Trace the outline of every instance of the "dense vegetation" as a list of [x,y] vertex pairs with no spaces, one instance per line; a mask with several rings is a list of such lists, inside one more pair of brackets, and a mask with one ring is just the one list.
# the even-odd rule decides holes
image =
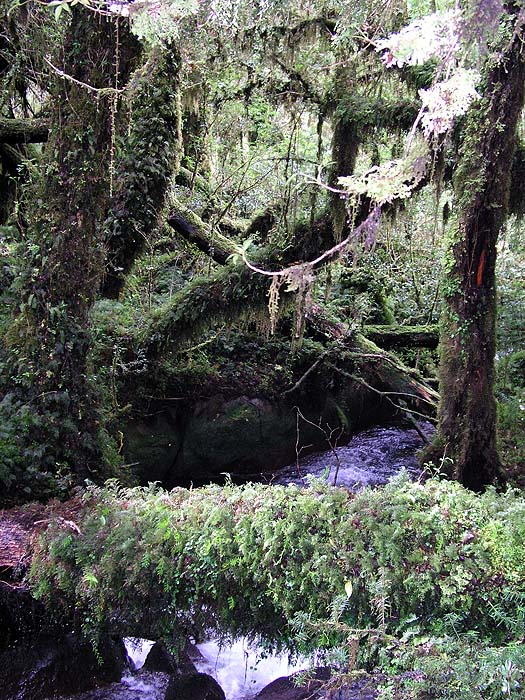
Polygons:
[[[525,475],[525,251],[523,247],[525,32],[523,3],[511,0],[397,0],[385,4],[369,0],[199,0],[61,0],[28,2],[4,0],[0,6],[0,504],[7,506],[58,497],[82,506],[79,522],[56,522],[37,544],[30,586],[54,613],[94,641],[109,633],[158,636],[173,644],[216,628],[304,652],[315,650],[343,672],[381,668],[382,698],[517,699],[524,686],[524,500],[519,491]],[[436,436],[420,457],[432,479],[411,485],[403,475],[392,484],[355,495],[314,482],[309,490],[251,485],[164,491],[161,486],[218,479],[241,464],[245,474],[289,461],[305,447],[343,440],[374,420],[434,420]],[[269,449],[258,462],[254,450]]]
[[[504,478],[497,446],[494,389],[496,250],[508,209],[521,216],[519,122],[522,98],[521,14],[514,4],[471,2],[455,14],[442,2],[431,20],[421,18],[437,7],[414,2],[380,10],[373,3],[298,5],[226,3],[105,3],[64,1],[49,3],[4,3],[1,75],[2,157],[3,322],[0,480],[4,502],[68,493],[73,484],[116,476],[127,482],[137,477],[121,466],[135,460],[127,429],[156,411],[166,413],[173,395],[185,401],[184,414],[218,390],[212,376],[222,373],[221,347],[254,343],[264,351],[266,333],[275,331],[291,350],[269,360],[284,373],[268,386],[265,367],[259,382],[226,384],[225,396],[264,396],[290,412],[297,403],[303,411],[318,382],[332,384],[334,371],[358,399],[334,395],[345,434],[366,420],[348,405],[381,403],[393,413],[433,413],[436,397],[421,382],[436,375],[437,358],[405,345],[405,359],[424,374],[413,374],[381,349],[362,341],[363,324],[429,324],[442,317],[438,437],[425,458],[448,465],[451,476],[476,489]],[[505,378],[504,437],[520,414],[520,391]],[[519,224],[513,222],[503,259],[521,265]],[[302,354],[305,337],[321,344],[311,372]],[[500,351],[510,369],[520,358],[506,359],[519,348],[521,318],[517,336]],[[432,271],[444,259],[441,285]],[[514,284],[507,312],[522,290]],[[521,461],[519,445],[507,467]]]
[[386,670],[391,697],[433,698],[489,698],[518,697],[524,680],[525,566],[523,555],[525,501],[519,492],[496,493],[492,488],[480,497],[454,483],[432,479],[421,485],[402,476],[384,488],[353,494],[314,481],[309,489],[260,485],[209,487],[197,490],[122,489],[115,485],[90,489],[84,496],[78,528],[58,522],[38,548],[31,574],[33,589],[61,616],[74,609],[78,624],[94,641],[105,632],[165,639],[176,648],[190,632],[198,638],[213,629],[224,635],[246,634],[270,645],[284,646],[307,654],[317,649],[342,670],[351,671],[357,664]]

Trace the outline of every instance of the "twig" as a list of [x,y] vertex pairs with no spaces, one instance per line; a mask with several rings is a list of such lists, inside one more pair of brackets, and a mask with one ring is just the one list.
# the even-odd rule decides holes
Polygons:
[[333,436],[337,429],[332,429],[327,423],[327,427],[330,431],[330,432],[321,426],[321,416],[319,419],[319,423],[315,423],[305,417],[297,406],[294,407],[297,412],[298,417],[302,418],[306,423],[318,429],[323,433],[331,451],[336,461],[336,469],[333,482],[333,486],[336,486],[339,470],[341,465],[339,457],[336,450],[337,443],[343,432],[344,428],[342,425],[339,429],[339,434],[334,443],[332,440]]
[[276,277],[283,276],[292,271],[306,269],[304,268],[313,269],[319,266],[326,261],[332,259],[347,248],[351,241],[359,235],[365,230],[369,223],[380,213],[381,207],[377,205],[362,223],[358,226],[342,241],[335,246],[326,251],[314,260],[290,266],[278,271],[271,271],[265,270],[254,265],[247,259],[244,250],[242,253],[243,260],[247,267],[254,272],[271,277]]
[[327,350],[311,365],[295,384],[294,386],[282,392],[281,396],[285,396],[293,392],[299,388],[310,374],[321,364],[328,354],[330,350]]
[[[369,384],[362,378],[347,372],[330,363],[329,366],[336,371],[346,377],[361,384],[378,395],[382,396],[397,409],[406,413],[412,414],[433,422],[437,422],[435,419],[412,409],[406,407],[402,407],[390,398],[391,395],[409,397],[416,400],[424,401],[426,400],[415,394],[410,394],[402,392],[381,391]],[[432,404],[428,400],[427,403]]]
[[52,64],[47,57],[44,57],[44,61],[49,65],[56,74],[65,79],[98,95],[119,95],[125,92],[125,88],[121,88],[119,89],[112,87],[97,88],[81,81],[66,73]]

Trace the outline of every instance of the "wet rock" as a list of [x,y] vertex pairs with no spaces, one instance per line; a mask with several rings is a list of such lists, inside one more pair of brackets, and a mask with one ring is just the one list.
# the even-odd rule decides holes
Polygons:
[[321,694],[323,683],[330,679],[331,672],[329,668],[318,668],[309,680],[300,685],[296,685],[297,673],[291,676],[278,678],[261,690],[256,697],[259,700],[315,700],[322,697]]
[[167,650],[164,644],[160,642],[156,642],[151,649],[147,656],[142,669],[153,672],[163,672],[171,674],[176,672],[177,666],[176,661],[172,654]]
[[38,700],[59,694],[65,695],[90,689],[106,683],[119,681],[126,666],[126,652],[121,640],[106,639],[101,642],[96,656],[90,643],[79,640],[73,633],[58,639],[46,636],[39,637],[30,641],[10,646],[0,656],[0,687],[2,691],[1,700]]
[[337,683],[331,687],[325,683],[331,679],[331,669],[322,667],[315,670],[315,674],[304,684],[295,685],[297,674],[277,679],[267,686],[256,696],[256,700],[377,700],[377,687],[382,678],[371,676],[366,676],[348,684],[337,687]]
[[195,673],[196,669],[191,657],[191,648],[189,644],[175,657],[165,646],[162,642],[156,642],[151,649],[144,663],[143,668],[145,671],[162,672],[170,674],[188,674]]
[[3,651],[9,646],[24,638],[34,635],[38,629],[49,630],[52,626],[48,622],[44,606],[33,598],[29,590],[16,583],[0,581],[0,658]]
[[257,700],[305,700],[310,699],[315,700],[319,697],[319,693],[309,685],[305,686],[295,686],[292,677],[282,677],[275,680],[267,686],[256,696]]
[[187,641],[183,651],[180,656],[178,665],[179,671],[183,673],[198,672],[197,664],[205,662],[205,658],[201,652],[195,644],[189,641]]
[[[218,396],[189,406],[164,408],[151,417],[131,422],[125,428],[125,455],[127,461],[134,464],[139,480],[144,483],[155,480],[161,481],[167,488],[192,482],[196,485],[209,482],[225,472],[244,477],[274,470],[296,460],[297,418],[293,407],[256,397],[242,396],[229,400]],[[300,427],[300,443],[308,446],[308,450],[327,448],[325,435],[315,424],[320,420],[334,426],[339,424],[338,404],[333,397],[325,396],[321,399],[312,397],[301,410],[311,423],[303,422]]]
[[201,673],[190,673],[171,677],[165,695],[165,700],[225,700],[225,696],[224,692],[217,682],[209,675]]

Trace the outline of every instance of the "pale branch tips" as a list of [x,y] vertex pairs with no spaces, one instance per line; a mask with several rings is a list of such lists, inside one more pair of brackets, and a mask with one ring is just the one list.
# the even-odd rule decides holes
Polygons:
[[383,51],[382,59],[386,66],[420,65],[432,58],[437,57],[444,61],[452,61],[459,48],[461,12],[455,10],[442,13],[435,13],[415,20],[400,31],[383,40],[377,41],[375,45],[377,51]]
[[480,75],[478,71],[459,68],[449,79],[438,82],[429,89],[420,89],[419,93],[422,103],[421,122],[426,139],[451,131],[456,118],[465,114],[471,102],[481,97],[475,87],[479,83]]
[[250,270],[262,275],[274,278],[281,278],[286,281],[288,280],[293,284],[295,280],[302,276],[307,276],[311,272],[337,258],[348,250],[349,246],[357,241],[368,241],[370,237],[375,236],[380,219],[381,211],[381,207],[376,205],[364,220],[342,241],[323,253],[313,260],[295,264],[277,271],[266,270],[251,263],[248,259],[245,251],[241,251],[244,262]]
[[430,151],[425,141],[414,139],[411,132],[408,138],[407,151],[402,158],[387,161],[377,166],[374,166],[362,175],[353,175],[346,177],[339,177],[338,181],[349,200],[348,208],[352,212],[358,206],[360,198],[367,196],[375,205],[380,207],[387,204],[408,199],[420,185],[426,182],[427,174],[431,160]]

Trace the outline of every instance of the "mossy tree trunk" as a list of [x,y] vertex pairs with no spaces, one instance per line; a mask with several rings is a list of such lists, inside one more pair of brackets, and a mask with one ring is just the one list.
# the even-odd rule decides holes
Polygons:
[[[335,119],[332,148],[332,157],[334,164],[330,183],[333,188],[339,188],[338,177],[349,176],[353,174],[359,149],[359,139],[356,126],[350,116],[341,113],[336,114]],[[340,240],[346,227],[348,216],[346,204],[346,200],[334,192],[331,198],[331,214],[334,231],[334,237],[336,241]]]
[[[58,473],[73,474],[75,482],[94,475],[100,467],[99,420],[94,392],[89,382],[87,358],[90,345],[88,316],[103,274],[104,252],[101,223],[107,208],[112,141],[111,126],[111,105],[114,98],[116,22],[84,9],[74,10],[60,53],[55,60],[63,74],[57,75],[52,90],[53,102],[52,125],[40,172],[35,181],[32,194],[36,210],[29,223],[31,242],[23,286],[21,310],[9,338],[18,399],[31,406],[33,431],[21,438],[21,453],[28,462],[33,454],[32,474],[38,469],[43,480]],[[120,85],[126,81],[140,47],[121,22],[120,29]]]
[[182,150],[181,119],[179,102],[180,72],[181,64],[178,50],[173,46],[164,46],[154,49],[147,63],[134,77],[130,92],[132,104],[132,119],[130,132],[123,156],[117,166],[115,181],[115,194],[104,226],[107,252],[106,274],[102,287],[102,295],[111,298],[118,298],[135,260],[145,247],[158,226],[165,206],[169,187],[179,168]]
[[498,480],[501,471],[496,442],[496,407],[494,395],[494,376],[496,297],[495,263],[497,239],[506,217],[512,160],[515,148],[517,123],[523,106],[525,78],[524,29],[518,22],[517,28],[506,50],[488,72],[485,83],[484,96],[469,113],[454,185],[458,200],[458,219],[449,242],[445,260],[444,283],[445,306],[442,319],[441,336],[440,391],[441,398],[437,440],[425,458],[431,457],[438,462],[444,456],[453,460],[449,467],[445,465],[451,476],[470,488],[478,490]]

